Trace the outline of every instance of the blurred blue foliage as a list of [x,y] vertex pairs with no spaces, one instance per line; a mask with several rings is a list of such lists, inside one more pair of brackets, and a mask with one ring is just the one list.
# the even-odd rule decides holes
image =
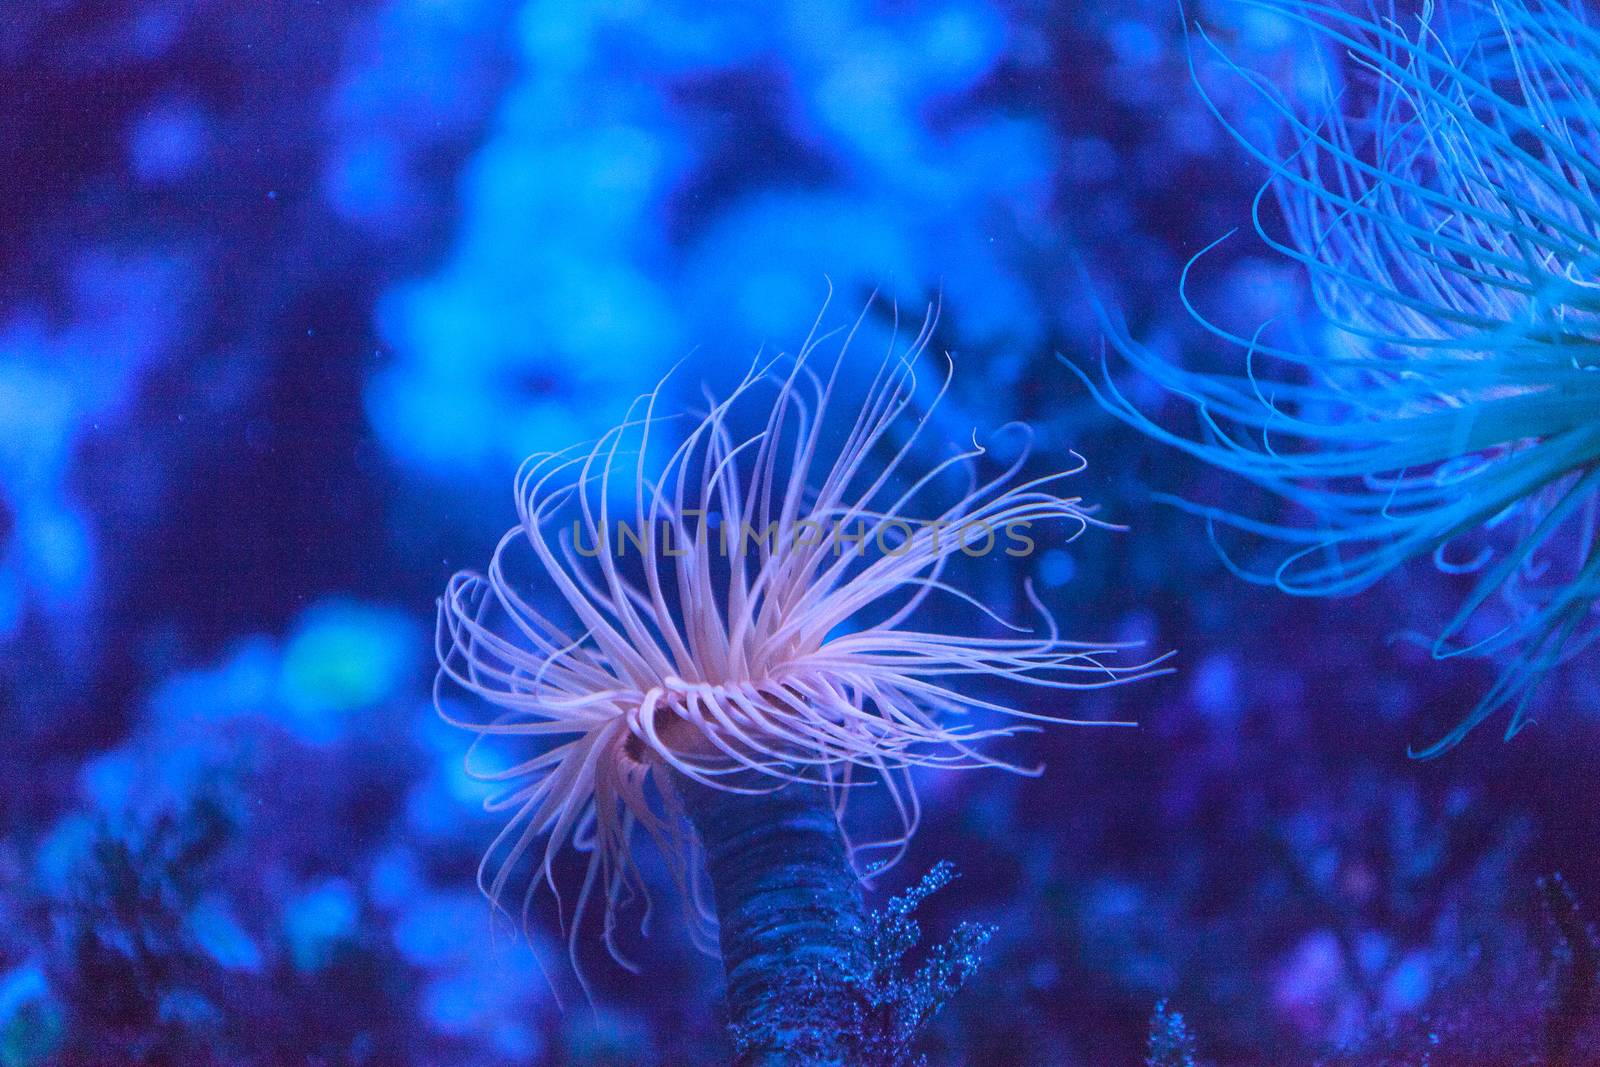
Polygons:
[[[1031,573],[1082,629],[1183,649],[1184,673],[1145,690],[1099,694],[1073,712],[1141,721],[1139,732],[1050,733],[1026,751],[1050,766],[1042,780],[928,777],[929,816],[905,870],[955,858],[964,878],[918,910],[932,928],[996,929],[982,970],[921,1037],[929,1063],[1065,1065],[1135,1062],[1150,1050],[1152,1006],[1170,997],[1162,1046],[1202,1063],[1409,1062],[1511,1064],[1541,1049],[1549,1004],[1581,1003],[1534,884],[1559,866],[1575,901],[1600,899],[1591,719],[1570,715],[1499,750],[1415,768],[1402,755],[1420,720],[1452,712],[1482,677],[1428,672],[1390,633],[1450,597],[1449,576],[1418,573],[1354,609],[1268,598],[1228,580],[1196,526],[1146,503],[1145,482],[1226,485],[1110,422],[1052,358],[1099,352],[1085,272],[1163,356],[1201,368],[1221,355],[1172,297],[1179,269],[1196,249],[1247,218],[1254,173],[1194,95],[1176,7],[1141,3],[793,0],[763,7],[626,0],[379,0],[341,5],[213,0],[22,4],[0,20],[8,206],[0,222],[0,759],[0,1064],[680,1064],[725,1056],[715,971],[663,913],[635,978],[595,961],[597,1009],[555,1005],[565,965],[559,930],[540,913],[526,943],[494,923],[472,880],[493,825],[428,697],[431,598],[511,521],[510,476],[525,453],[591,436],[681,359],[675,401],[757,352],[798,343],[831,285],[839,322],[881,290],[868,335],[935,300],[959,370],[938,430],[955,438],[1029,419],[1046,465],[1078,447],[1093,463],[1082,490],[1135,532],[1056,546],[986,584],[999,610],[1020,603]],[[1227,248],[1195,282],[1209,305],[1317,331],[1302,280]],[[1242,59],[1315,97],[1302,39],[1246,3],[1193,10]],[[1250,122],[1253,94],[1221,90],[1217,105]],[[1569,1042],[1575,1064],[1595,1035],[1580,1017]],[[1551,696],[1593,708],[1593,681]]]

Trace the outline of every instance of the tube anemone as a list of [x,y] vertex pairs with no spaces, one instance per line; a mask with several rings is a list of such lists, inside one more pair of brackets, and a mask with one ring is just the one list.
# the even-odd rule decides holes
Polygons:
[[[1524,725],[1533,689],[1550,668],[1587,648],[1600,633],[1600,558],[1595,541],[1600,460],[1600,185],[1600,38],[1579,4],[1476,0],[1422,7],[1414,18],[1364,16],[1328,3],[1244,0],[1244,7],[1273,13],[1347,55],[1351,83],[1341,92],[1331,71],[1322,100],[1310,108],[1294,105],[1260,76],[1237,67],[1201,33],[1204,43],[1257,92],[1277,123],[1274,139],[1248,135],[1206,97],[1213,113],[1270,174],[1255,201],[1255,229],[1270,246],[1306,269],[1331,342],[1315,352],[1271,343],[1268,324],[1248,338],[1210,322],[1183,297],[1197,320],[1244,353],[1235,375],[1197,373],[1162,361],[1108,322],[1113,341],[1137,368],[1196,407],[1203,432],[1192,438],[1156,424],[1105,379],[1101,399],[1113,413],[1152,435],[1252,481],[1290,504],[1286,518],[1264,519],[1178,501],[1210,521],[1284,544],[1283,556],[1264,571],[1228,564],[1245,577],[1303,596],[1357,593],[1417,556],[1430,556],[1443,571],[1477,575],[1459,609],[1428,641],[1434,656],[1492,655],[1506,664],[1497,682],[1460,724],[1418,755],[1442,753],[1500,708],[1513,706],[1506,737]],[[1262,221],[1262,203],[1274,196],[1288,234],[1279,237]]]
[[[618,961],[617,912],[629,900],[649,901],[631,851],[640,829],[657,842],[691,903],[705,845],[737,1033],[788,1033],[797,1027],[771,1018],[776,992],[825,974],[803,945],[859,953],[859,892],[848,858],[880,868],[902,854],[920,818],[912,772],[918,768],[1019,768],[984,745],[1040,723],[1079,721],[1027,709],[989,692],[991,681],[1061,690],[1103,687],[1157,671],[1159,662],[1117,665],[1119,646],[1066,641],[1030,587],[1027,595],[1041,619],[1034,631],[1009,624],[958,584],[951,563],[964,556],[1020,554],[1021,533],[1003,550],[983,536],[1059,523],[1070,540],[1098,522],[1078,498],[1058,495],[1056,485],[1083,466],[1026,479],[1027,442],[999,472],[980,478],[977,443],[921,465],[930,410],[914,407],[918,365],[934,325],[931,311],[909,345],[893,339],[861,399],[849,407],[841,372],[866,313],[843,337],[813,333],[796,355],[757,360],[736,387],[665,444],[660,387],[636,401],[620,424],[592,444],[530,457],[515,479],[519,523],[500,540],[485,572],[456,574],[439,603],[437,705],[451,723],[518,748],[506,763],[468,769],[504,788],[487,806],[510,817],[480,865],[480,885],[498,903],[525,859],[534,867],[522,907],[541,884],[557,890],[557,858],[569,847],[585,859],[568,935],[574,952],[590,906],[603,901],[602,937]],[[881,782],[899,819],[881,840],[841,838],[852,793]],[[920,620],[935,597],[1008,635],[956,635]],[[494,711],[488,719],[465,718],[450,690]],[[839,341],[831,367],[816,370],[820,345]],[[789,932],[773,945],[750,942],[778,926]],[[758,981],[738,963],[757,957]],[[818,919],[816,892],[833,900]],[[830,434],[842,409],[848,430]]]

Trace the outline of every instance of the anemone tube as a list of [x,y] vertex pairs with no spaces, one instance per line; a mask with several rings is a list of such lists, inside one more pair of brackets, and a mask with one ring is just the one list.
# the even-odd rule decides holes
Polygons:
[[[1417,755],[1442,753],[1497,710],[1512,705],[1507,738],[1526,723],[1532,691],[1551,668],[1582,652],[1600,636],[1600,555],[1596,542],[1600,480],[1600,85],[1600,37],[1580,4],[1474,0],[1422,6],[1413,18],[1361,14],[1330,4],[1289,0],[1242,0],[1241,8],[1269,13],[1345,55],[1348,83],[1327,67],[1319,102],[1297,105],[1261,76],[1239,67],[1200,30],[1201,42],[1264,102],[1275,132],[1257,136],[1194,82],[1228,132],[1270,172],[1253,205],[1254,228],[1267,244],[1305,269],[1327,331],[1322,343],[1274,344],[1272,323],[1243,336],[1207,319],[1188,298],[1188,277],[1204,250],[1184,269],[1183,298],[1196,320],[1244,354],[1239,374],[1204,373],[1172,364],[1134,342],[1112,314],[1105,319],[1112,342],[1140,370],[1197,411],[1199,433],[1173,431],[1136,408],[1105,373],[1091,385],[1112,413],[1157,438],[1255,483],[1283,502],[1284,515],[1262,518],[1179,500],[1210,523],[1285,546],[1279,561],[1264,567],[1226,561],[1239,575],[1298,596],[1332,596],[1359,593],[1417,556],[1430,556],[1442,572],[1477,576],[1457,610],[1426,642],[1435,657],[1492,656],[1507,662],[1499,679],[1458,725]],[[1268,196],[1275,200],[1286,236],[1264,221]]]
[[[894,333],[845,433],[829,435],[832,413],[843,404],[846,355],[867,314],[847,331],[813,332],[796,355],[759,359],[725,399],[712,398],[674,443],[663,443],[660,386],[594,444],[529,458],[516,480],[520,522],[501,539],[485,573],[458,573],[439,602],[437,705],[446,719],[476,733],[468,770],[502,788],[486,805],[510,817],[480,864],[479,883],[499,907],[519,866],[531,864],[521,919],[541,884],[560,899],[556,866],[568,847],[583,861],[580,889],[564,916],[574,966],[586,917],[601,904],[601,936],[614,959],[632,968],[617,940],[619,911],[640,904],[648,924],[649,894],[632,852],[641,828],[667,862],[695,931],[718,931],[739,1063],[846,1063],[859,1004],[854,988],[862,971],[860,873],[880,871],[902,856],[921,816],[912,772],[920,768],[997,768],[1038,773],[988,753],[986,744],[1047,723],[1077,722],[1020,707],[965,683],[1008,683],[1059,690],[1103,687],[1161,671],[1160,660],[1120,666],[1121,645],[1067,641],[1029,586],[1041,623],[1031,630],[1007,622],[956,582],[947,566],[982,540],[961,531],[1061,523],[1069,540],[1100,520],[1054,487],[1083,466],[1026,479],[1027,442],[997,474],[980,479],[978,443],[919,465],[930,412],[951,381],[917,417],[917,369],[935,322],[931,311],[908,344]],[[934,595],[1011,634],[998,637],[917,628]],[[895,821],[880,837],[861,840],[849,802],[868,785],[882,786]],[[838,342],[831,368],[816,369],[818,346]],[[462,707],[491,709],[491,718],[472,718]]]

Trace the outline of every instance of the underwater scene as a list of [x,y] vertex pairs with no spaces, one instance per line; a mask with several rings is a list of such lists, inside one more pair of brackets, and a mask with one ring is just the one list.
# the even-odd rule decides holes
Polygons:
[[1581,1067],[1600,1064],[1600,263],[1600,11],[1588,0],[726,0],[5,0],[0,35],[0,1067],[510,1065],[533,1067]]

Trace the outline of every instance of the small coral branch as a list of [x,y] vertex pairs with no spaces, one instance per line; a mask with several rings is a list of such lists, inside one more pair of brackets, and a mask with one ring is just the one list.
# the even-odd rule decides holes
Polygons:
[[922,930],[913,913],[928,896],[950,884],[957,875],[952,863],[938,862],[913,888],[895,898],[869,918],[868,956],[871,968],[862,986],[876,1024],[870,1030],[876,1058],[867,1061],[873,1064],[894,1065],[912,1062],[910,1047],[918,1034],[977,970],[982,951],[997,929],[990,924],[960,923],[948,940],[929,949],[920,967],[907,969],[904,958],[921,942]]
[[1196,1067],[1196,1042],[1186,1023],[1182,1013],[1169,1009],[1166,1000],[1161,1000],[1155,1006],[1149,1024],[1145,1065],[1149,1067]]

